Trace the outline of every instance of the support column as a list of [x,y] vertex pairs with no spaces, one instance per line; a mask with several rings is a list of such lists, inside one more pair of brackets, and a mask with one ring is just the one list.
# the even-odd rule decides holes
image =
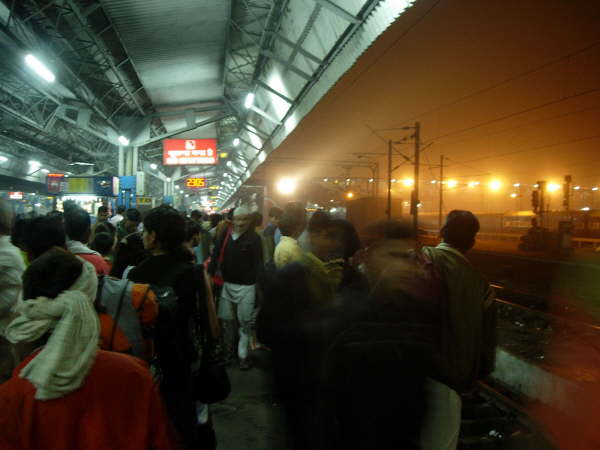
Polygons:
[[124,154],[124,150],[123,146],[119,146],[118,149],[118,176],[123,176],[125,173],[125,165]]
[[124,175],[131,175],[132,169],[132,152],[127,148],[123,148],[124,154]]
[[132,148],[132,170],[131,175],[137,175],[138,167],[139,167],[138,162],[138,147],[136,146]]

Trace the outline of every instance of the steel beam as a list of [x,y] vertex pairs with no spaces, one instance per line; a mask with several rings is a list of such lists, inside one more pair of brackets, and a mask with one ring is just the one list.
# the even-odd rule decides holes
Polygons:
[[318,4],[332,12],[343,19],[353,24],[361,23],[359,19],[348,12],[344,9],[329,0],[313,0]]
[[280,57],[276,55],[270,50],[261,50],[261,54],[283,65],[287,69],[293,72],[308,81],[312,80],[312,75],[308,74],[300,69],[291,64],[287,61]]
[[261,87],[279,97],[291,105],[294,104],[294,100],[281,93],[260,80],[257,80],[257,85]]
[[226,113],[211,118],[201,122],[197,123],[192,126],[186,127],[159,135],[142,142],[136,143],[136,145],[140,147],[162,140],[181,133],[193,130],[212,123],[217,122],[232,115],[230,113]]

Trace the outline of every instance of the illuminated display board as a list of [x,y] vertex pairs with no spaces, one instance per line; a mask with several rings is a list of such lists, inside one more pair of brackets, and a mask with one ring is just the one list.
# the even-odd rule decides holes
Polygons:
[[186,187],[191,188],[202,188],[206,187],[206,179],[201,177],[188,177],[186,180]]
[[63,174],[58,174],[52,173],[47,175],[46,181],[48,193],[60,195],[82,194],[104,196],[117,196],[119,189],[119,181],[118,177],[107,176],[89,177],[75,177],[77,176],[68,177]]
[[93,178],[83,177],[70,177],[65,180],[66,182],[66,187],[65,194],[95,194],[94,189]]
[[217,144],[215,139],[167,139],[163,141],[163,164],[167,166],[180,165],[216,165],[218,160]]

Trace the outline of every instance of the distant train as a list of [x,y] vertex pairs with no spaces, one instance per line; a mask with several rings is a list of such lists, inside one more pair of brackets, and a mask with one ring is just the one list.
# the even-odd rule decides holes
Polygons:
[[[573,236],[580,237],[600,238],[600,210],[591,210],[589,211],[552,211],[544,214],[540,225],[552,232],[558,232],[558,223],[562,221],[573,221]],[[480,221],[482,233],[503,233],[526,234],[531,225],[531,220],[537,216],[531,211],[516,211],[518,212],[496,213],[486,213],[476,214]],[[438,230],[438,213],[419,213],[419,220],[420,228],[429,231]]]

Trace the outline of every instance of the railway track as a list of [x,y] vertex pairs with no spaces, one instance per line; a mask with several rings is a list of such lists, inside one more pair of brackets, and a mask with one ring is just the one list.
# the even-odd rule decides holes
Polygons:
[[[462,450],[514,449],[519,450],[550,450],[556,448],[547,434],[529,415],[525,407],[528,401],[508,389],[490,380],[478,383],[476,391],[471,395],[463,396],[463,413],[460,438],[458,448]],[[540,298],[526,293],[506,289],[499,285],[494,285],[498,295],[499,316],[504,318],[514,327],[521,328],[540,340],[547,331],[561,341],[564,337],[575,339],[579,343],[600,349],[597,345],[600,341],[600,326],[595,324],[558,316],[542,310],[540,306],[545,304]]]
[[490,285],[496,290],[497,297],[496,301],[504,311],[511,310],[518,310],[534,319],[541,319],[556,327],[558,329],[562,329],[566,328],[578,331],[584,330],[588,332],[595,332],[600,334],[600,326],[595,323],[590,322],[557,315],[545,311],[546,301],[544,297],[505,288],[497,284]]
[[476,391],[471,395],[463,396],[463,407],[461,429],[458,449],[463,450],[491,450],[495,449],[512,450],[551,450],[555,448],[545,433],[529,416],[521,404],[510,397],[511,394],[502,389],[487,382],[479,382]]

